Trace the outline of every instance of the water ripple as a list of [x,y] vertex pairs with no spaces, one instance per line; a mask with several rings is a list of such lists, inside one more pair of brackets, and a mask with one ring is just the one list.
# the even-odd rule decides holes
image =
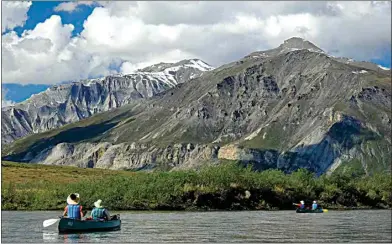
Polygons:
[[43,230],[42,221],[59,215],[59,212],[2,212],[2,243],[94,243],[98,242],[109,243],[139,242],[146,243],[162,243],[175,242],[180,243],[203,242],[237,243],[244,242],[248,243],[275,242],[317,243],[322,242],[392,242],[391,225],[391,212],[382,210],[372,211],[330,211],[324,214],[297,214],[293,211],[281,211],[273,212],[255,211],[233,212],[121,212],[122,224],[122,230],[114,232],[59,235],[55,225]]

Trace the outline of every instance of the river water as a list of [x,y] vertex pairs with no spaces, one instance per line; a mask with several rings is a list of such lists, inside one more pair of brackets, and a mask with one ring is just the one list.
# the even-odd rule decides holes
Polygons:
[[54,218],[62,212],[16,212],[2,211],[2,243],[94,243],[101,242],[106,243],[149,242],[153,243],[172,242],[182,243],[191,242],[213,242],[226,243],[233,242],[237,243],[244,242],[276,242],[316,243],[323,242],[392,242],[391,225],[391,210],[364,210],[362,211],[331,211],[321,214],[297,214],[293,211],[251,211],[229,212],[120,212],[122,221],[122,228],[118,231],[102,233],[68,234],[57,234],[57,223],[44,229],[41,223],[46,219]]

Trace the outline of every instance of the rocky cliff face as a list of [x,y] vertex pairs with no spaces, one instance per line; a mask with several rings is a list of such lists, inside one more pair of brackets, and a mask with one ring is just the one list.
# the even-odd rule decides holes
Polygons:
[[32,133],[37,133],[42,132],[84,119],[94,114],[123,106],[131,101],[143,98],[151,97],[161,92],[192,79],[200,76],[206,71],[212,70],[212,67],[200,60],[194,59],[190,60],[186,60],[176,63],[163,63],[144,68],[133,74],[110,76],[103,78],[83,81],[65,85],[52,86],[45,91],[33,96],[29,99],[13,106],[2,109],[2,143],[9,143],[16,139],[23,137]]
[[75,165],[79,167],[90,167],[112,169],[125,169],[142,170],[158,168],[162,169],[183,168],[193,168],[199,166],[201,161],[209,162],[212,159],[216,159],[219,147],[214,146],[187,144],[175,144],[162,148],[146,144],[126,143],[114,144],[104,142],[100,143],[82,143],[77,145],[69,143],[61,143],[50,149],[44,151],[33,157],[27,154],[24,159],[35,163],[39,163],[61,165]]
[[246,164],[251,163],[258,169],[277,168],[289,172],[299,168],[307,168],[319,174],[332,171],[347,164],[369,172],[390,169],[391,97],[390,74],[344,62],[328,55],[311,43],[295,38],[288,40],[276,49],[251,54],[236,62],[222,66],[195,79],[163,92],[148,101],[116,110],[92,117],[83,123],[83,127],[78,123],[52,131],[48,134],[38,134],[13,144],[7,152],[7,159],[52,164],[70,164],[85,167],[99,167],[117,169],[152,169],[156,168],[175,169],[187,167],[197,167],[206,162],[212,163],[221,160],[239,160]]

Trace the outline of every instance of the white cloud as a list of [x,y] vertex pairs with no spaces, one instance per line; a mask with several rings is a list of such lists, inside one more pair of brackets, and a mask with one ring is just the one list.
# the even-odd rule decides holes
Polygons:
[[254,51],[274,48],[292,36],[301,36],[311,41],[326,51],[338,56],[345,56],[363,60],[369,60],[382,55],[391,46],[391,7],[389,2],[236,2],[100,2],[84,23],[84,29],[79,36],[71,37],[73,26],[62,24],[59,16],[53,16],[37,26],[33,30],[25,31],[21,37],[12,32],[3,35],[3,56],[9,61],[3,65],[3,81],[25,83],[52,83],[110,74],[116,72],[112,67],[118,65],[122,73],[128,73],[145,66],[160,62],[173,62],[188,58],[200,58],[214,66],[220,65],[240,58]]
[[97,4],[96,3],[92,1],[79,1],[75,2],[63,2],[58,5],[54,8],[54,11],[59,12],[63,11],[64,12],[68,12],[73,13],[71,12],[77,11],[79,6],[85,5],[89,6]]
[[3,108],[4,107],[11,106],[15,104],[16,103],[10,100],[6,100],[6,98],[5,98],[8,91],[9,90],[5,89],[2,88],[1,96],[2,96],[1,104]]
[[27,1],[2,1],[2,32],[12,29],[18,26],[23,26],[28,17],[27,18],[27,13],[32,3],[33,2]]
[[6,107],[11,106],[15,104],[16,103],[10,100],[3,100],[2,98],[2,107]]
[[[24,31],[19,38],[15,32],[9,32],[2,36],[3,40],[2,45],[2,52],[3,60],[7,60],[2,67],[2,78],[3,82],[31,83],[50,83],[81,78],[83,77],[79,67],[86,67],[83,64],[84,60],[78,60],[77,57],[80,55],[77,48],[73,50],[73,43],[77,41],[71,38],[71,34],[74,28],[72,24],[62,25],[60,16],[54,15],[44,22],[39,24],[32,30]],[[68,50],[73,54],[68,54],[77,59],[64,59]],[[76,73],[72,73],[74,69]]]

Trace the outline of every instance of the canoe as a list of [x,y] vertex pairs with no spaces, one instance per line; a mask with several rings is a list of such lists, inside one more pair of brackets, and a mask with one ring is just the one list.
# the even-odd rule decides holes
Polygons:
[[296,213],[323,213],[323,210],[321,209],[312,210],[308,209],[296,209]]
[[78,220],[66,218],[62,218],[60,219],[58,228],[60,233],[71,233],[88,232],[109,231],[120,230],[121,228],[121,221],[118,215],[117,219],[107,221],[101,220]]

